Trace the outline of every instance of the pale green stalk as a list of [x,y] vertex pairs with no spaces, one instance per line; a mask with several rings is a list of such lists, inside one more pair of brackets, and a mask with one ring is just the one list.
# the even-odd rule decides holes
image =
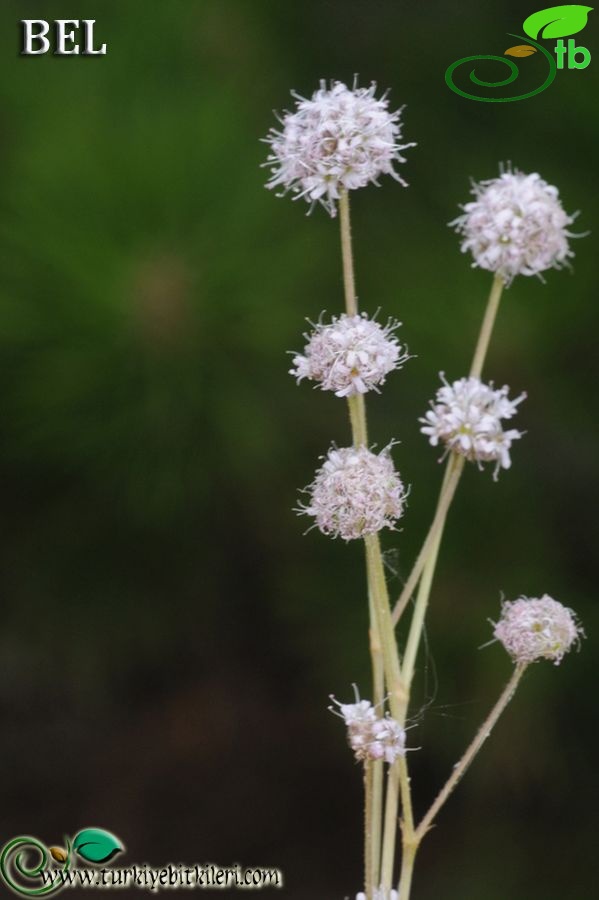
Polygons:
[[[390,710],[394,718],[399,719],[400,710],[405,706],[407,697],[403,682],[392,620],[388,594],[381,554],[378,534],[365,536],[368,577],[382,643],[382,650]],[[399,757],[394,766],[390,768],[388,775],[384,833],[382,851],[381,882],[384,889],[391,887],[397,830],[398,812],[398,792],[401,796],[404,831],[413,834],[413,816],[409,777],[405,757]]]
[[348,315],[356,315],[358,311],[354,274],[349,199],[348,190],[342,189],[339,200],[339,209],[341,244],[346,311]]
[[495,704],[479,729],[475,737],[459,761],[454,767],[451,775],[418,826],[404,841],[400,879],[398,888],[399,900],[409,900],[410,896],[415,858],[423,838],[433,825],[438,813],[463,776],[484,743],[512,698],[528,664],[522,663],[516,666],[510,679]]
[[[418,594],[408,637],[402,670],[402,674],[408,695],[413,677],[416,658],[420,644],[428,602],[447,514],[464,465],[464,457],[453,454],[449,457],[444,487],[441,491],[437,514],[425,543],[429,543],[428,551],[423,561]],[[503,279],[495,274],[477,342],[470,373],[472,377],[480,377],[486,356],[504,284]],[[407,710],[407,705],[400,722],[404,723]]]
[[[420,577],[419,589],[409,630],[401,673],[405,696],[397,717],[401,725],[405,724],[409,706],[411,686],[424,625],[425,617],[447,514],[464,466],[464,458],[453,453],[449,458],[433,523],[414,567],[416,572],[411,574],[396,607],[396,622],[406,605],[416,584]],[[503,278],[495,274],[478,338],[470,372],[471,377],[480,378],[486,356],[504,285]],[[409,900],[415,857],[422,834],[404,824],[402,835],[402,866],[400,875],[399,900]],[[409,778],[406,791],[409,792]]]
[[[378,886],[380,877],[381,855],[383,788],[383,761],[367,763],[365,774],[365,814],[364,837],[365,872],[365,891],[367,900],[372,900],[374,888]],[[385,652],[380,628],[379,599],[380,588],[374,584],[374,579],[367,552],[367,573],[370,619],[370,647],[373,675],[373,697],[375,705],[382,704],[384,695],[385,671]],[[358,312],[353,263],[349,199],[347,191],[342,191],[339,204],[343,276],[346,313],[355,316]],[[354,446],[368,446],[368,436],[364,396],[359,394],[348,398],[348,406]],[[377,542],[377,551],[380,558],[380,547]],[[399,671],[399,659],[396,666]]]
[[477,344],[470,371],[470,376],[480,378],[481,376],[489,345],[498,309],[504,286],[504,281],[501,275],[495,274]]
[[515,667],[512,675],[499,698],[479,729],[475,737],[459,761],[454,767],[451,775],[426,814],[416,829],[415,837],[419,843],[433,824],[437,814],[461,779],[486,740],[512,698],[527,667],[527,663],[519,663]]
[[459,482],[461,470],[457,471],[451,466],[452,458],[450,457],[446,466],[436,510],[431,526],[413,568],[400,596],[393,609],[392,617],[394,625],[398,623],[413,594],[422,573],[423,568],[439,530],[442,528]]
[[[414,674],[415,664],[420,642],[435,569],[449,503],[444,505],[444,514],[438,517],[436,527],[433,532],[428,556],[423,570],[407,640],[402,667],[402,676],[406,692],[406,698],[399,719],[401,726],[405,724],[412,680]],[[447,484],[452,486],[452,496],[455,490],[465,463],[464,457],[453,454],[449,457],[447,469]],[[445,491],[445,497],[449,497],[449,492]]]
[[[393,610],[393,622],[397,624],[413,594],[431,550],[441,520],[445,519],[459,481],[459,476],[454,484],[448,485],[449,463],[441,489],[434,519],[411,572]],[[502,277],[495,274],[470,371],[470,376],[480,378],[487,352],[502,293],[504,284]]]
[[[371,795],[371,814],[367,823],[370,829],[370,838],[364,837],[368,840],[371,859],[370,863],[372,875],[371,885],[377,886],[380,882],[382,823],[384,768],[384,760],[377,760],[370,763],[372,771]],[[370,589],[369,592],[369,606],[371,626],[369,632],[372,667],[373,693],[373,705],[381,710],[383,704],[385,685],[381,642],[376,625],[376,616]]]
[[383,897],[387,897],[393,882],[393,873],[398,825],[398,813],[400,781],[398,763],[398,759],[394,764],[389,767],[387,783],[387,789],[385,809],[384,837],[383,841],[380,883],[383,889]]
[[372,761],[366,760],[363,767],[364,787],[364,868],[365,891],[368,899],[371,895],[369,885],[374,884],[373,861],[373,811],[372,807],[373,803],[373,766]]

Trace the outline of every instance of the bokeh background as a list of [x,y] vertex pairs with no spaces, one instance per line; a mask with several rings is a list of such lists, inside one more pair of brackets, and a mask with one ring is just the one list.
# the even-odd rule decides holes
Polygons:
[[[584,71],[563,71],[548,91],[528,101],[504,104],[470,103],[447,90],[442,77],[448,63],[471,53],[501,53],[535,4],[362,1],[172,0],[167,3],[4,0],[0,14],[0,476],[2,497],[0,671],[2,840],[30,832],[53,844],[88,824],[109,828],[127,844],[126,862],[210,861],[282,867],[287,881],[282,895],[298,900],[354,896],[361,882],[361,784],[339,721],[327,712],[328,693],[348,698],[352,681],[369,693],[362,551],[305,531],[291,509],[330,441],[348,441],[345,404],[289,378],[287,351],[301,348],[305,320],[342,305],[337,222],[264,190],[264,136],[293,89],[310,94],[320,78],[376,80],[405,111],[405,138],[419,142],[402,169],[408,190],[391,181],[355,194],[353,209],[358,288],[363,308],[398,317],[414,358],[369,404],[372,435],[381,445],[396,437],[395,460],[412,491],[402,530],[383,539],[393,591],[399,591],[431,517],[441,471],[417,424],[444,371],[457,378],[466,370],[489,288],[489,275],[471,269],[447,223],[468,196],[469,180],[493,177],[504,160],[557,184],[567,211],[581,210],[574,272],[550,272],[546,283],[521,277],[505,295],[486,373],[528,396],[516,423],[527,432],[497,484],[472,468],[463,480],[444,544],[417,684],[411,742],[416,810],[423,812],[510,673],[509,661],[498,645],[483,649],[501,598],[548,592],[580,612],[589,638],[560,668],[538,664],[421,851],[414,900],[588,899],[597,886],[596,444],[598,60]],[[24,17],[97,18],[97,35],[110,46],[106,59],[21,58],[17,22]],[[593,13],[579,41],[595,52],[597,31]]]

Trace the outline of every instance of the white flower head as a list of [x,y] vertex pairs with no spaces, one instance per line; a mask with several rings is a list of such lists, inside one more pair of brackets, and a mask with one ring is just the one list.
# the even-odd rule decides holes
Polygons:
[[574,612],[546,594],[539,598],[530,598],[522,597],[512,602],[503,602],[500,621],[494,624],[494,637],[501,642],[514,661],[520,663],[530,663],[543,658],[551,660],[557,665],[574,644],[579,642],[584,633]]
[[328,453],[312,484],[306,489],[310,494],[310,502],[298,508],[299,513],[314,517],[316,525],[323,534],[340,537],[347,541],[357,539],[377,532],[386,527],[393,528],[394,523],[402,514],[406,495],[402,481],[394,468],[388,446],[377,455],[365,447],[332,448]]
[[384,326],[369,318],[365,312],[359,315],[343,315],[333,318],[329,324],[317,323],[310,335],[304,335],[307,341],[304,353],[295,355],[290,373],[300,382],[304,378],[317,382],[322,390],[333,391],[337,397],[346,397],[378,390],[378,386],[383,384],[388,374],[402,365],[408,357],[393,333],[401,324],[391,320]]
[[352,190],[377,181],[380,175],[389,174],[401,184],[406,185],[394,168],[394,163],[406,162],[400,151],[415,145],[401,143],[401,109],[390,113],[387,96],[375,98],[376,84],[372,83],[369,88],[359,88],[355,83],[352,90],[341,82],[333,81],[329,89],[322,80],[319,88],[309,100],[292,92],[296,102],[294,111],[285,113],[281,119],[281,130],[272,128],[266,140],[271,149],[265,165],[272,170],[267,188],[283,188],[282,193],[291,192],[313,204],[318,201],[334,216],[341,189]]
[[560,269],[574,254],[569,247],[568,238],[575,236],[568,229],[576,217],[567,214],[562,207],[557,188],[547,183],[538,173],[526,174],[512,170],[502,172],[499,177],[474,184],[472,190],[475,200],[462,206],[464,213],[450,223],[462,237],[461,251],[473,253],[473,266],[498,273],[508,285],[516,275],[538,275],[550,268]]
[[382,759],[391,766],[399,756],[405,755],[405,731],[396,720],[387,713],[382,717],[377,719],[374,723],[372,729],[372,739],[368,748],[370,759]]
[[360,699],[354,686],[356,701],[351,704],[342,704],[333,697],[331,698],[338,708],[330,707],[331,711],[343,718],[347,727],[348,742],[358,761],[383,760],[391,766],[399,756],[405,755],[405,730],[387,713],[380,716],[370,702]]
[[463,378],[449,384],[441,373],[443,384],[425,417],[418,419],[424,424],[420,431],[429,436],[429,443],[434,446],[443,443],[448,451],[464,456],[467,460],[474,461],[481,467],[483,462],[495,462],[494,478],[496,479],[500,468],[508,469],[511,465],[510,450],[512,442],[523,435],[515,429],[503,429],[502,420],[511,418],[526,395],[522,394],[513,401],[508,398],[508,387],[494,388],[493,383],[485,384],[479,379],[474,377]]

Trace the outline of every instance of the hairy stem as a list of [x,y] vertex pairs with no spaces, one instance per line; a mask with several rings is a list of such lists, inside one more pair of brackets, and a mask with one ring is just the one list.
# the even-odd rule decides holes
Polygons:
[[367,447],[368,443],[368,438],[364,397],[361,393],[348,397],[348,404],[350,420],[352,430],[353,442],[356,447],[361,446]]
[[527,667],[527,663],[519,663],[515,668],[511,677],[493,708],[479,729],[475,737],[453,770],[451,775],[446,783],[416,829],[416,837],[419,843],[432,825],[438,813],[468,768],[486,740],[512,698],[521,679]]
[[[455,494],[459,477],[450,485],[447,480],[449,464],[440,493],[434,518],[428,533],[404,587],[393,609],[393,621],[396,626],[415,590],[432,547],[435,535],[439,527],[440,520],[445,518]],[[470,372],[471,377],[480,377],[488,349],[504,285],[502,277],[495,274],[477,341]]]
[[391,613],[378,533],[365,536],[364,540],[366,549],[367,568],[382,646],[385,677],[388,693],[388,700],[392,715],[397,718],[407,697],[402,677],[398,652],[391,617]]
[[511,677],[498,699],[460,760],[454,768],[450,777],[425,815],[416,829],[404,829],[402,863],[398,893],[399,900],[409,900],[410,896],[415,858],[422,840],[433,825],[437,815],[465,773],[486,740],[512,698],[527,666],[525,663],[516,665]]
[[404,841],[402,854],[402,858],[399,887],[398,892],[398,900],[409,900],[411,889],[414,865],[418,844],[411,842],[409,843]]
[[[414,673],[416,659],[420,643],[434,575],[440,545],[444,529],[449,502],[444,507],[443,515],[437,517],[437,525],[432,534],[429,551],[423,569],[413,614],[408,635],[402,668],[402,677],[407,696],[405,704],[402,708],[399,721],[403,726],[406,717],[411,685]],[[464,458],[456,455],[451,455],[448,462],[447,475],[447,485],[452,487],[451,497],[455,491],[464,465]]]
[[477,343],[470,371],[470,377],[480,378],[481,376],[489,345],[504,286],[504,280],[498,273],[494,277],[488,301]]
[[349,197],[348,191],[344,189],[340,192],[339,205],[340,230],[343,268],[343,276],[346,311],[348,315],[357,315],[358,309],[355,286],[351,232]]
[[[380,884],[381,851],[383,800],[384,764],[382,760],[370,761],[372,772],[372,799],[370,820],[367,824],[370,830],[370,837],[369,848],[371,856],[371,868],[372,876],[371,887]],[[381,708],[384,700],[384,673],[381,641],[378,630],[372,596],[369,589],[370,629],[370,649],[372,665],[373,693],[373,702],[376,707]]]
[[[400,664],[392,621],[378,534],[365,536],[366,555],[368,578],[378,630],[381,640],[385,679],[388,692],[388,700],[392,715],[397,718],[397,712],[405,705],[407,696],[404,689],[401,675]],[[384,889],[390,889],[393,872],[398,813],[398,776],[404,817],[413,822],[411,798],[405,760],[402,756],[389,770],[387,782],[387,792],[381,866],[381,879]]]
[[387,788],[385,808],[384,837],[382,847],[382,858],[380,878],[380,884],[383,890],[383,897],[387,897],[392,885],[396,842],[398,826],[399,782],[398,760],[393,765],[389,767],[387,782]]
[[366,900],[372,900],[372,887],[374,883],[373,867],[372,828],[373,819],[372,812],[373,790],[373,769],[371,761],[366,760],[364,764],[364,880],[364,888],[366,896]]
[[458,485],[462,470],[453,468],[451,456],[447,464],[434,517],[427,536],[408,579],[393,609],[392,618],[394,625],[398,623],[414,592],[436,536],[439,531],[443,526]]
[[[413,616],[408,637],[402,670],[406,690],[409,695],[415,664],[424,624],[424,620],[447,514],[457,487],[464,465],[464,457],[452,454],[449,459],[446,473],[432,526],[414,567],[415,571],[410,576],[396,606],[397,611],[396,622],[408,601],[420,576],[420,583]],[[474,354],[470,372],[472,377],[480,377],[486,356],[504,285],[502,277],[496,274],[493,280]],[[405,722],[407,706],[403,711],[401,722]],[[421,569],[419,577],[417,569]]]
[[[385,674],[390,654],[381,624],[381,605],[386,605],[390,617],[388,595],[383,572],[381,588],[380,574],[383,570],[380,546],[377,539],[370,552],[367,546],[367,576],[370,618],[370,648],[373,677],[373,697],[375,705],[382,705],[385,687]],[[364,840],[365,850],[365,889],[367,900],[371,900],[374,889],[378,886],[380,877],[383,804],[383,761],[368,763],[365,778],[366,791]],[[343,191],[339,201],[341,242],[345,307],[348,315],[356,315],[358,311],[353,263],[349,199],[347,191]],[[348,398],[348,406],[354,447],[368,446],[368,435],[364,395],[356,395]],[[393,643],[393,651],[397,661],[396,670],[399,674],[399,661],[392,626],[389,622],[386,631]]]

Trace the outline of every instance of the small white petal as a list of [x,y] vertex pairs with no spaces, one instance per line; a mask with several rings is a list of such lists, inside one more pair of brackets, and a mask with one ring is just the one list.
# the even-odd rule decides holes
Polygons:
[[422,424],[421,432],[427,435],[432,446],[437,446],[440,441],[451,451],[479,464],[492,461],[496,463],[495,473],[501,468],[507,469],[511,464],[509,452],[512,442],[522,436],[516,429],[503,430],[501,420],[512,417],[525,396],[521,395],[514,400],[508,399],[508,388],[495,389],[492,383],[484,384],[480,379],[470,377],[454,381],[451,385],[445,382],[438,391],[430,410],[419,420]]
[[472,253],[475,266],[500,274],[507,284],[519,273],[526,276],[537,275],[550,268],[561,268],[574,254],[569,248],[568,238],[574,236],[568,229],[575,219],[563,210],[557,188],[548,184],[536,173],[528,174],[506,171],[497,178],[474,184],[472,192],[477,199],[462,206],[463,214],[450,223],[462,237],[461,251]]
[[281,187],[311,202],[318,201],[334,216],[340,189],[354,190],[376,181],[380,174],[390,174],[403,184],[393,167],[394,163],[405,163],[400,151],[414,145],[401,143],[401,110],[389,112],[387,98],[375,99],[375,87],[350,89],[340,82],[333,82],[329,90],[323,83],[310,99],[298,98],[294,112],[286,113],[282,122],[282,130],[272,129],[266,139],[272,149],[266,161],[272,172],[267,188]]

